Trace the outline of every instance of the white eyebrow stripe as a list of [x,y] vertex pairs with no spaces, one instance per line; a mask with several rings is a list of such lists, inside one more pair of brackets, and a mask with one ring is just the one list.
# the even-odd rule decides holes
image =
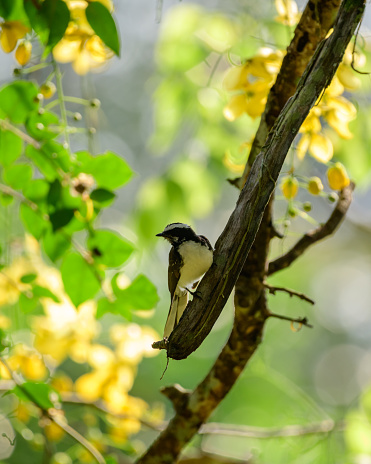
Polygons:
[[167,225],[164,230],[165,231],[163,232],[168,231],[178,228],[190,228],[190,226],[186,224],[182,223],[173,223],[168,225]]

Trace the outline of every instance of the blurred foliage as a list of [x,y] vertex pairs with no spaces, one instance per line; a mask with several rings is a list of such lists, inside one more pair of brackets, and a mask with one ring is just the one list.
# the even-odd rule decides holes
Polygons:
[[[73,135],[81,133],[91,140],[95,128],[80,126],[81,113],[70,111],[70,103],[97,113],[101,103],[95,98],[88,100],[65,95],[60,63],[70,63],[78,75],[104,70],[115,54],[120,56],[120,43],[112,0],[1,0],[0,46],[5,53],[13,53],[18,65],[14,80],[0,87],[0,200],[2,212],[0,268],[0,384],[8,392],[1,400],[0,459],[10,464],[29,461],[59,464],[94,461],[88,450],[68,437],[64,425],[72,425],[111,463],[121,462],[120,456],[135,458],[151,440],[147,428],[159,429],[163,424],[165,405],[150,403],[155,397],[152,387],[159,365],[145,361],[156,354],[150,344],[160,337],[150,325],[143,325],[140,317],[148,317],[160,299],[156,288],[134,259],[166,224],[175,221],[191,222],[211,216],[223,200],[225,177],[241,176],[267,95],[275,80],[293,29],[300,16],[295,1],[275,1],[276,11],[268,11],[265,17],[253,18],[250,13],[226,14],[189,3],[176,5],[163,19],[155,55],[157,69],[149,84],[154,90],[154,131],[147,147],[158,157],[163,156],[162,172],[154,172],[141,184],[132,216],[137,236],[126,228],[128,236],[101,226],[101,215],[116,203],[119,189],[130,183],[135,172],[121,155],[108,150],[93,156],[88,149],[73,150]],[[295,425],[298,436],[279,438],[249,438],[210,436],[198,438],[192,446],[219,455],[245,459],[247,454],[257,462],[327,462],[330,448],[332,461],[357,463],[370,458],[370,395],[367,388],[358,403],[339,419],[339,427],[307,435],[299,428],[314,423],[333,423],[329,413],[314,403],[306,392],[269,367],[258,357],[212,418],[216,421],[265,428]],[[348,183],[350,177],[366,185],[370,178],[370,159],[368,155],[367,76],[356,75],[350,66],[365,67],[368,44],[349,49],[332,84],[309,115],[288,158],[277,192],[277,223],[288,237],[296,232],[290,223],[296,216],[314,225],[318,222],[315,198],[328,202],[336,199],[335,192]],[[215,346],[208,346],[180,373],[167,373],[189,384],[209,367],[203,356],[215,355]],[[303,358],[311,349],[311,334],[303,337]],[[134,385],[141,361],[145,385]],[[306,273],[294,277],[305,281],[315,270],[308,265]],[[290,333],[285,339],[285,349],[295,347]],[[354,100],[355,90],[360,95],[358,105]],[[216,338],[223,339],[216,326]]]

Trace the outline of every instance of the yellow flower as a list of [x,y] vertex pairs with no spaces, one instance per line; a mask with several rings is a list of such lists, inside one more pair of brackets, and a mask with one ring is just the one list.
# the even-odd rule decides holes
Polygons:
[[27,423],[30,419],[30,410],[29,405],[25,404],[26,403],[19,402],[19,403],[16,409],[15,414],[18,420],[19,420],[24,423]]
[[88,301],[80,305],[77,310],[66,295],[60,297],[62,302],[56,303],[51,300],[44,300],[43,305],[46,316],[35,317],[33,323],[33,327],[35,334],[35,346],[41,353],[49,355],[55,363],[60,363],[69,355],[75,362],[86,362],[89,355],[89,347],[91,341],[98,331],[98,324],[95,319],[96,305],[95,301]]
[[323,190],[323,186],[322,182],[320,178],[315,176],[316,177],[311,177],[308,182],[308,186],[307,186],[309,193],[311,193],[313,195],[319,195],[319,193]]
[[321,109],[317,106],[314,106],[310,111],[307,117],[303,123],[300,129],[300,132],[309,133],[316,133],[320,132],[322,127],[321,126],[320,117],[322,113]]
[[326,135],[320,134],[312,134],[310,137],[309,149],[309,153],[316,159],[320,162],[327,163],[333,156],[333,146],[331,141]]
[[19,21],[4,21],[1,25],[0,39],[0,43],[1,47],[5,53],[9,53],[14,50],[17,44],[18,40],[23,38],[30,29],[23,24]]
[[50,420],[49,420],[47,424],[44,427],[44,432],[47,439],[52,442],[57,442],[61,440],[64,436],[65,432],[59,425],[54,422]]
[[299,186],[299,184],[296,178],[289,176],[290,177],[285,177],[282,181],[281,185],[281,189],[285,198],[289,200],[295,198],[298,192]]
[[8,317],[2,314],[0,314],[0,329],[6,329],[10,328],[11,324],[11,319]]
[[223,87],[227,92],[236,92],[230,99],[223,111],[225,118],[232,121],[246,113],[253,118],[260,116],[264,110],[268,93],[274,82],[282,61],[283,55],[282,51],[274,51],[269,48],[262,48],[257,55],[242,65],[229,69],[226,74],[223,81]]
[[150,357],[157,355],[156,351],[152,349],[151,345],[158,337],[158,333],[150,327],[142,326],[132,323],[127,325],[121,324],[116,324],[110,328],[110,336],[116,347],[116,353],[119,359],[123,362],[136,365],[139,361],[140,362],[143,356]]
[[32,45],[30,41],[26,40],[22,42],[18,45],[18,46],[15,53],[15,57],[18,62],[21,66],[25,66],[29,61],[31,57],[32,51]]
[[348,126],[349,122],[355,119],[357,111],[354,105],[344,97],[339,96],[337,97],[332,97],[326,98],[325,106],[324,107],[326,120],[331,127],[337,132],[339,136],[345,139],[350,139],[354,136],[350,131]]
[[285,25],[292,26],[296,25],[300,18],[300,14],[298,11],[297,3],[293,0],[275,0],[275,6],[279,16],[276,17],[275,20]]
[[12,371],[17,371],[22,373],[27,379],[34,380],[41,380],[46,378],[48,371],[42,358],[39,353],[23,344],[19,344],[14,347],[11,355],[7,361],[7,363]]
[[21,277],[26,274],[30,274],[34,272],[34,266],[30,262],[30,261],[23,257],[18,257],[12,262],[10,266],[3,268],[0,274],[0,306],[9,304],[10,305],[16,303],[21,293],[25,292],[29,289],[29,285],[21,282]]
[[50,383],[52,387],[61,393],[68,393],[72,392],[73,388],[73,383],[71,379],[71,378],[64,374],[56,374],[52,379]]
[[45,97],[43,98],[47,99],[51,98],[54,95],[56,91],[56,87],[54,83],[50,81],[47,81],[40,86],[40,93]]
[[[53,49],[53,54],[55,59],[63,63],[72,62],[72,66],[77,74],[83,75],[92,70],[102,66],[113,56],[113,52],[105,46],[103,42],[94,32],[86,18],[85,12],[88,2],[81,0],[68,0],[67,4],[70,10],[71,20],[63,38]],[[112,10],[112,2],[108,1],[98,0],[110,10]]]
[[343,60],[338,69],[336,73],[337,77],[341,83],[347,90],[352,91],[356,90],[360,87],[361,83],[360,79],[356,75],[356,71],[351,67],[353,62],[353,66],[357,69],[364,66],[366,61],[365,55],[356,50],[353,50],[354,46],[351,42],[347,47],[344,55]]
[[337,161],[334,166],[330,167],[327,172],[327,176],[330,188],[334,190],[341,190],[350,184],[350,180],[343,164]]

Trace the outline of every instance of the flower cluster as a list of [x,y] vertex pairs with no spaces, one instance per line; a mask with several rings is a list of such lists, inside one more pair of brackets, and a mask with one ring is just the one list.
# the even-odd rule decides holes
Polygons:
[[283,52],[266,47],[260,49],[257,55],[247,61],[240,66],[233,67],[229,69],[223,81],[223,88],[228,92],[234,92],[223,112],[228,121],[233,121],[246,113],[251,117],[255,118],[261,115],[264,109],[269,91],[275,80],[283,59]]
[[[152,328],[133,323],[123,324],[113,324],[110,330],[111,347],[96,342],[101,327],[96,318],[97,302],[90,300],[81,304],[76,308],[65,292],[60,274],[57,270],[43,264],[37,240],[27,236],[26,243],[26,254],[15,259],[11,265],[2,269],[0,276],[1,299],[0,305],[15,304],[20,296],[32,292],[35,282],[47,289],[54,298],[46,296],[39,299],[45,315],[33,317],[32,327],[34,334],[33,348],[21,343],[12,347],[4,365],[0,360],[0,378],[11,379],[9,369],[32,381],[44,381],[48,379],[51,385],[63,395],[77,394],[83,404],[98,401],[101,406],[107,412],[108,432],[116,442],[127,440],[128,436],[139,431],[141,418],[150,411],[147,402],[128,394],[135,379],[138,363],[145,357],[154,356],[158,353],[151,348],[152,342],[160,337]],[[68,358],[77,363],[89,365],[91,370],[74,380],[60,371],[62,363]],[[58,441],[64,434],[63,430],[51,420],[44,424],[45,433],[50,440]],[[30,409],[20,402],[19,416],[28,421]],[[1,314],[0,321],[0,329],[9,329],[10,319]]]
[[15,58],[21,66],[25,66],[29,61],[31,57],[32,49],[32,45],[30,41],[26,40],[22,40],[30,30],[29,28],[19,21],[3,21],[0,25],[0,43],[1,47],[5,53],[10,53],[17,47],[15,54]]
[[[78,75],[83,75],[92,70],[96,70],[104,66],[113,55],[113,53],[94,32],[86,18],[85,11],[88,5],[87,0],[65,0],[70,11],[71,19],[63,38],[60,41],[53,49],[53,55],[56,60],[63,63],[67,63],[71,62],[74,70]],[[111,11],[114,9],[111,0],[96,0],[105,5]]]
[[[350,184],[350,180],[345,168],[341,163],[331,161],[334,154],[333,140],[329,137],[331,128],[342,139],[351,139],[353,135],[348,124],[356,118],[357,112],[355,105],[343,94],[357,90],[361,85],[360,79],[356,76],[352,67],[359,68],[365,66],[365,55],[355,50],[353,44],[349,44],[346,50],[342,61],[331,83],[312,109],[305,120],[300,129],[300,138],[295,149],[298,160],[302,160],[307,152],[319,162],[327,165],[327,179],[329,187],[338,192]],[[226,73],[223,82],[223,89],[230,95],[229,100],[223,111],[225,117],[228,121],[233,121],[245,114],[253,118],[260,116],[264,110],[268,94],[277,77],[284,55],[284,51],[263,48],[254,56],[240,65],[231,67]],[[293,209],[292,200],[297,196],[300,187],[304,187],[311,195],[324,195],[331,199],[335,195],[322,193],[324,188],[321,179],[317,177],[312,177],[304,182],[299,182],[295,176],[292,168],[289,174],[281,180],[281,190],[285,199],[289,201],[289,208]],[[300,18],[295,0],[275,0],[275,6],[278,13],[276,21],[288,26],[294,26]],[[225,164],[230,170],[241,167],[230,161],[230,154],[226,151]],[[248,142],[243,146],[249,146]]]

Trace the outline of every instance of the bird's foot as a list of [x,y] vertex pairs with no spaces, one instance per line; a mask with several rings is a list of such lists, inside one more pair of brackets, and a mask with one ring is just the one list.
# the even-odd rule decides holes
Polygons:
[[192,291],[187,288],[185,289],[194,297],[196,297],[202,299],[202,295],[200,291],[198,290]]

